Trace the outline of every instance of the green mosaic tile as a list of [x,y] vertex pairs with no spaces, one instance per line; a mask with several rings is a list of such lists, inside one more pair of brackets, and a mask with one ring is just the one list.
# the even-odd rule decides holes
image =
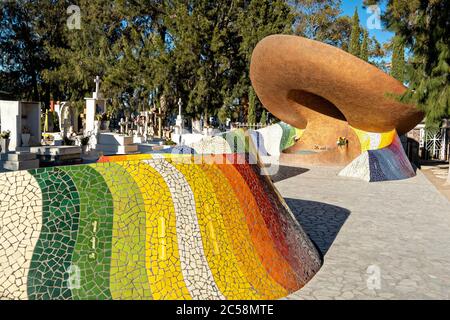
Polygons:
[[[54,299],[71,299],[72,295],[70,287],[70,270],[73,251],[75,246],[78,227],[79,211],[76,210],[79,205],[79,198],[77,193],[67,192],[70,190],[76,189],[71,179],[64,171],[57,168],[49,168],[28,171],[33,175],[40,186],[42,191],[43,203],[43,217],[41,234],[34,251],[29,271],[27,287],[29,299],[33,300]],[[56,184],[61,192],[55,197],[51,191]],[[47,181],[52,183],[49,188]]]

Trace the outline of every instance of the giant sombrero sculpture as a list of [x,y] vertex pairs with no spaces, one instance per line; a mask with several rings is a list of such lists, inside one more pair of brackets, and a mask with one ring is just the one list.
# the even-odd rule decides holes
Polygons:
[[[354,161],[342,174],[358,177],[373,181],[406,178],[415,174],[400,144],[397,134],[405,134],[423,119],[423,114],[413,106],[401,103],[394,97],[403,93],[406,89],[401,83],[372,65],[338,48],[319,42],[295,36],[273,35],[262,40],[256,47],[253,53],[250,70],[250,74],[253,86],[262,104],[275,116],[289,124],[304,131],[298,142],[282,154],[281,161],[302,164],[335,165],[346,165]],[[340,147],[336,142],[342,137]]]

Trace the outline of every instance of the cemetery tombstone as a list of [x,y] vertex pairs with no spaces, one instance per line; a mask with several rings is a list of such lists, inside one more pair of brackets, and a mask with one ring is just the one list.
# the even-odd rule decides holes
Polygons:
[[41,139],[41,108],[40,103],[34,102],[12,101],[0,101],[0,116],[1,122],[0,126],[2,131],[10,131],[10,144],[9,148],[11,151],[15,151],[23,147],[40,145]]

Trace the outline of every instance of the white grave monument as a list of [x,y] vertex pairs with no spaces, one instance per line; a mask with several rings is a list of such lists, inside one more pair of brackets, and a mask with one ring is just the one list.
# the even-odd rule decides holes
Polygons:
[[10,140],[9,153],[1,155],[1,163],[4,168],[10,170],[22,170],[35,168],[39,168],[39,161],[34,153],[30,153],[30,146],[40,145],[41,137],[41,108],[39,103],[35,102],[11,101],[0,101],[0,131],[11,131]]
[[[11,131],[10,140],[10,145],[9,149],[12,151],[20,151],[20,147],[26,147],[40,145],[41,139],[41,110],[40,103],[34,102],[12,101],[0,101],[0,116],[1,122],[0,126],[2,131]],[[22,133],[30,133],[29,143],[22,143]]]
[[95,130],[95,122],[97,114],[102,114],[106,112],[106,101],[100,91],[100,83],[101,81],[98,75],[94,80],[96,84],[96,88],[92,98],[85,98],[86,102],[86,123],[85,134],[94,134]]
[[180,134],[180,136],[183,132],[183,128],[184,124],[183,125],[184,120],[182,116],[182,102],[181,97],[178,101],[179,113],[176,120],[176,124],[177,130],[176,128],[175,133]]
[[174,131],[172,134],[172,140],[178,144],[182,144],[183,142],[183,135],[190,135],[191,133],[187,130],[184,129],[184,119],[182,115],[182,100],[180,99],[179,98],[178,103],[179,112],[176,119],[176,123],[174,127]]
[[95,124],[96,120],[96,115],[106,113],[107,110],[106,105],[106,100],[103,96],[100,90],[100,85],[101,81],[98,75],[94,80],[96,88],[92,98],[85,98],[86,102],[86,120],[85,135],[92,135],[90,140],[91,144],[91,148],[106,155],[134,153],[138,151],[138,146],[133,143],[133,137],[131,136],[121,134],[113,133],[108,130],[101,130],[99,124],[98,128]]

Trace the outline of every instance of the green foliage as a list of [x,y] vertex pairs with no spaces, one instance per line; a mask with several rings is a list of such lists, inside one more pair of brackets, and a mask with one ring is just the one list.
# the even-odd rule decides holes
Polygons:
[[43,71],[57,67],[57,62],[52,59],[47,49],[47,44],[52,43],[64,46],[64,40],[62,32],[65,19],[58,18],[65,12],[68,5],[65,1],[47,1],[18,0],[14,1],[0,1],[0,8],[0,62],[0,95],[9,99],[21,99],[48,102],[50,98],[51,87],[42,78]]
[[391,67],[391,75],[395,78],[403,83],[405,80],[405,54],[404,45],[402,40],[400,36],[395,36],[393,40],[392,46],[393,46],[392,58]]
[[5,139],[6,140],[10,138],[11,131],[10,133],[9,129],[8,131],[3,131],[0,133],[0,137],[1,139]]
[[218,119],[221,124],[226,124],[226,123],[228,116],[227,108],[225,107],[223,107],[219,109],[218,114]]
[[[406,75],[408,82],[408,91],[399,98],[402,102],[415,104],[420,110],[425,111],[427,127],[435,127],[440,125],[442,118],[450,116],[450,89],[448,84],[450,75],[450,30],[448,26],[450,11],[450,3],[446,0],[423,1],[395,0],[386,0],[387,9],[382,18],[384,23],[387,28],[401,38],[410,55],[407,68]],[[383,2],[374,0],[365,0],[366,5]]]
[[[294,33],[347,49],[350,41],[351,17],[340,16],[340,0],[227,0],[221,1],[199,0],[135,1],[79,0],[76,4],[81,8],[81,29],[70,30],[66,25],[66,10],[72,1],[20,0],[0,2],[0,49],[3,54],[0,58],[0,97],[40,100],[46,103],[50,100],[69,101],[82,112],[85,103],[84,98],[91,95],[95,85],[94,79],[97,74],[102,78],[101,90],[108,99],[108,108],[116,118],[123,112],[128,115],[132,112],[159,106],[165,100],[163,113],[167,115],[176,110],[178,98],[183,100],[183,113],[198,119],[202,115],[236,118],[239,113],[244,114],[249,100],[249,67],[253,49],[261,39],[271,34]],[[368,39],[368,56],[372,57],[377,46]],[[255,99],[255,115],[261,105]]]
[[238,57],[235,63],[238,67],[237,72],[232,72],[238,77],[237,81],[231,90],[228,99],[223,100],[228,104],[232,101],[239,100],[242,108],[248,98],[248,87],[251,85],[249,75],[249,69],[252,53],[254,48],[260,40],[271,34],[288,34],[292,33],[292,26],[294,22],[294,17],[291,7],[283,0],[247,0],[245,1],[240,1],[241,5],[239,9],[236,24],[237,40],[233,40],[239,45],[238,50]]
[[170,140],[166,140],[162,143],[166,146],[175,146],[178,144],[174,142],[175,141]]
[[[355,56],[360,57],[367,62],[372,58],[376,58],[384,56],[384,52],[380,44],[375,37],[369,38],[367,31],[360,24],[358,14],[356,9],[353,18],[342,14],[341,8],[342,0],[295,0],[290,2],[294,10],[295,19],[294,26],[294,32],[298,35],[324,42],[350,52],[351,45],[353,42],[352,52]],[[361,35],[367,37],[361,41]]]
[[251,125],[256,123],[256,94],[252,86],[251,88],[250,86],[248,95],[249,97],[249,104],[248,111],[247,122]]
[[341,12],[340,7],[342,0],[324,0],[320,1],[316,0],[295,0],[290,2],[294,10],[295,17],[294,32],[298,35],[315,40],[335,44],[332,42],[338,41],[339,33],[335,32],[340,28],[336,24],[341,21],[339,15]]
[[267,123],[267,117],[266,110],[263,110],[262,113],[261,117],[260,122],[262,125],[266,125]]
[[360,22],[358,13],[356,8],[355,7],[355,12],[352,19],[352,26],[350,38],[349,48],[348,52],[358,57],[360,56],[361,46],[361,39],[360,41],[361,33]]
[[363,33],[363,38],[362,42],[359,56],[362,60],[367,61],[368,61],[369,56],[368,45],[368,34],[367,30],[364,30]]

